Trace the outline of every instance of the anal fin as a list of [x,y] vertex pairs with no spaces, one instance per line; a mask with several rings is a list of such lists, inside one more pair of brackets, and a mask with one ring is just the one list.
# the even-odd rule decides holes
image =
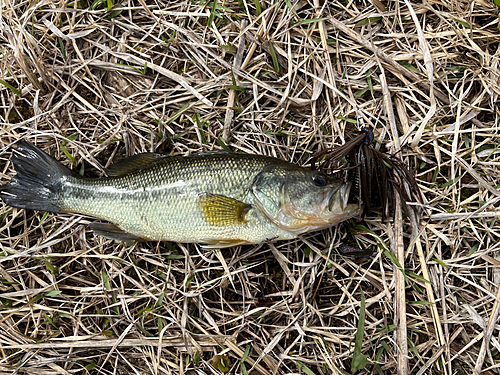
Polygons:
[[110,223],[94,222],[89,225],[93,232],[100,236],[110,239],[125,242],[138,241],[138,242],[147,240],[137,236],[126,232],[121,229],[117,226]]

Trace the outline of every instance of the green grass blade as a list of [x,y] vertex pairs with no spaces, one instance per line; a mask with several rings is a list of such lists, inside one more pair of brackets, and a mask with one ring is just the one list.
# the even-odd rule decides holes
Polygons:
[[19,96],[21,96],[21,91],[18,89],[17,89],[11,85],[6,82],[2,80],[0,80],[0,84],[4,85],[6,87],[12,91]]
[[214,18],[215,12],[215,10],[217,6],[217,0],[214,0],[212,4],[211,10],[210,13],[207,24],[207,27],[210,28],[212,26]]
[[273,67],[276,72],[279,73],[279,65],[276,53],[272,44],[273,43],[269,43],[270,52],[272,59]]
[[260,16],[262,9],[261,5],[259,1],[260,0],[254,0],[254,2],[256,10],[256,15],[259,16]]
[[352,361],[351,369],[353,374],[357,371],[362,369],[366,366],[367,362],[367,355],[361,354],[362,345],[364,336],[365,314],[365,300],[363,291],[361,289],[361,297],[360,310],[358,324],[356,333],[355,338],[355,346]]

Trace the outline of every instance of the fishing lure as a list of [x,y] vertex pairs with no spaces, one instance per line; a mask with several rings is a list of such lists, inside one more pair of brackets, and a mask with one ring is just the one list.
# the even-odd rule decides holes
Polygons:
[[[382,208],[382,218],[386,221],[388,212],[393,212],[395,204],[394,189],[399,193],[405,212],[409,216],[409,202],[422,202],[422,194],[419,188],[414,175],[396,155],[386,154],[373,147],[374,137],[373,131],[363,126],[358,136],[341,146],[327,149],[315,154],[311,161],[311,169],[330,173],[335,170],[346,171],[354,178],[354,185],[360,200],[364,205],[363,215],[370,214],[377,201]],[[347,163],[347,167],[340,167],[343,161]],[[419,206],[412,205],[413,210]]]
[[[331,173],[335,170],[340,171],[345,171],[354,184],[354,193],[358,195],[359,203],[364,205],[362,216],[370,214],[372,209],[378,203],[382,210],[382,220],[386,220],[389,213],[394,211],[395,203],[395,190],[400,195],[402,204],[406,214],[410,215],[410,207],[414,210],[418,210],[418,206],[406,204],[412,202],[418,203],[422,201],[422,194],[419,188],[414,175],[396,155],[382,153],[373,147],[374,137],[373,131],[365,127],[361,127],[359,135],[350,141],[339,147],[329,148],[314,155],[311,161],[311,169]],[[358,257],[365,257],[368,251],[341,243],[338,249],[339,253],[345,256]]]

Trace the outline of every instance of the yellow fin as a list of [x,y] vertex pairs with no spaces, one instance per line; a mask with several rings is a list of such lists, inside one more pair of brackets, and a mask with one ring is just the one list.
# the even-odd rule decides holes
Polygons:
[[235,199],[219,195],[209,194],[204,194],[199,197],[197,202],[199,210],[204,220],[208,223],[214,226],[231,226],[246,224],[245,215],[252,206]]
[[155,161],[168,156],[160,154],[154,153],[140,153],[120,160],[110,166],[105,170],[108,176],[113,176],[114,177],[123,175],[138,169]]

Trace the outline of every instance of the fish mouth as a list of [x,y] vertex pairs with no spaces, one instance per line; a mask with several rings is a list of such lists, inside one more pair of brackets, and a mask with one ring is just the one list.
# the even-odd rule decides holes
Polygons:
[[327,199],[328,203],[328,214],[329,218],[328,221],[331,225],[354,217],[361,213],[363,206],[358,196],[350,193],[352,185],[351,181],[343,184],[340,188],[334,190],[328,193]]

